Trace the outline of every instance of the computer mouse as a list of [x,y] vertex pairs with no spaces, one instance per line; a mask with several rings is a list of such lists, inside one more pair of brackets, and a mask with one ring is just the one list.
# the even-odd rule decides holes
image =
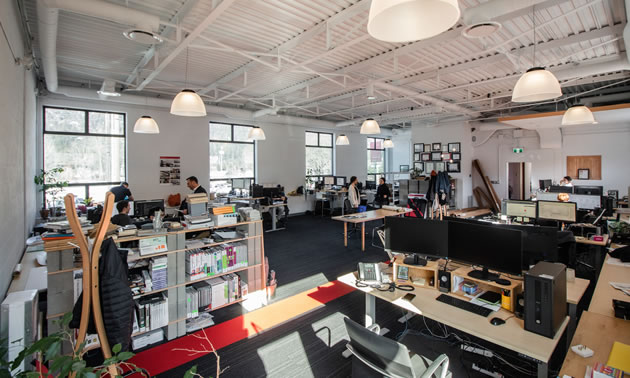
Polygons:
[[506,323],[506,321],[500,318],[496,317],[495,317],[491,319],[490,322],[492,325],[497,326],[502,325]]

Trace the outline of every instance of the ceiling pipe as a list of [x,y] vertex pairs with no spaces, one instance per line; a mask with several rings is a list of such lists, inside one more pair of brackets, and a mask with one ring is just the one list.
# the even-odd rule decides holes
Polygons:
[[[630,51],[630,23],[627,22],[627,23],[623,31],[623,38],[626,52]],[[630,0],[625,0],[626,18],[627,21],[630,20]]]
[[154,15],[99,0],[37,0],[38,26],[39,30],[40,50],[47,88],[50,92],[57,92],[58,84],[56,55],[58,23],[58,12],[62,10],[83,15],[107,20],[121,24],[140,28],[144,30],[157,31],[160,24],[160,18]]
[[597,96],[583,97],[577,97],[578,102],[588,107],[592,107],[596,104],[601,104],[623,102],[628,102],[630,99],[630,93],[624,92],[625,93],[620,93],[604,95]]
[[474,7],[468,8],[463,11],[462,20],[465,25],[471,25],[482,24],[507,14],[531,7],[538,4],[546,2],[548,0],[491,0]]

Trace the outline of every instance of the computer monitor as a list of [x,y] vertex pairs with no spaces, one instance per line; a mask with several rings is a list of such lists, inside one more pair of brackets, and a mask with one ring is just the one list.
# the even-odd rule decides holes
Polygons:
[[544,180],[539,180],[539,187],[541,190],[545,190],[551,187],[552,185],[552,180],[550,179],[542,179]]
[[249,189],[249,179],[232,179],[232,188],[235,189]]
[[552,185],[549,190],[550,192],[559,193],[567,193],[572,194],[574,188],[569,186],[560,186]]
[[324,185],[329,186],[335,185],[335,177],[331,176],[327,176],[325,177],[324,178]]
[[573,202],[545,201],[537,201],[538,207],[538,219],[552,220],[564,222],[576,222],[577,205]]
[[461,222],[448,220],[448,255],[449,259],[465,262],[474,265],[482,266],[482,270],[473,270],[468,275],[474,278],[490,281],[498,280],[499,276],[488,271],[490,269],[514,275],[520,275],[522,263],[522,235],[520,231],[488,225],[474,224],[467,222]]
[[423,258],[426,256],[448,258],[448,222],[410,217],[401,217],[393,216],[385,218],[386,247],[395,253],[401,253],[413,255],[411,259],[405,259],[405,264],[418,265],[423,265],[427,263]]
[[376,181],[366,181],[366,189],[376,189]]
[[362,190],[363,188],[363,183],[359,181],[356,185],[357,189]]
[[537,207],[536,202],[530,201],[503,200],[502,205],[502,214],[511,217],[528,218],[535,219],[537,216]]
[[151,210],[155,208],[159,208],[164,209],[164,199],[155,199],[153,200],[138,200],[134,201],[134,217],[147,217],[151,215]]
[[264,187],[262,191],[262,196],[264,197],[273,198],[279,198],[280,196],[280,189],[277,187]]
[[554,262],[558,261],[558,229],[555,227],[548,227],[510,224],[512,225],[496,225],[496,226],[520,231],[522,234],[522,270],[528,270],[530,266],[535,264],[540,261]]
[[591,195],[602,196],[603,194],[603,187],[601,186],[577,186],[575,187],[574,188],[574,193],[576,194]]
[[346,177],[339,176],[335,178],[335,185],[338,186],[345,186],[346,184]]

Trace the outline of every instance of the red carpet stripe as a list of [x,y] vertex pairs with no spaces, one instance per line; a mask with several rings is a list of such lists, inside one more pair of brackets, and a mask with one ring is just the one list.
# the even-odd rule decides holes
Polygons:
[[[284,323],[321,306],[330,301],[352,292],[353,288],[338,281],[333,281],[301,293],[230,320],[207,328],[205,333],[217,350],[236,342],[256,335]],[[159,374],[203,356],[209,353],[193,353],[174,349],[183,349],[202,350],[209,347],[206,342],[198,338],[203,336],[203,331],[198,331],[147,350],[136,355],[131,361],[138,366],[147,369],[152,376]]]

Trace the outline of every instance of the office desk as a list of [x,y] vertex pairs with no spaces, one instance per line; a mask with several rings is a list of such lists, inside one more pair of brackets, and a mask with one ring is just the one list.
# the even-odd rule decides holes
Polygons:
[[265,197],[247,197],[227,196],[222,196],[219,198],[226,198],[228,205],[232,201],[244,201],[248,203],[250,207],[254,205],[256,202],[264,198]]
[[347,239],[347,227],[348,223],[357,224],[361,224],[362,251],[365,251],[365,223],[371,221],[382,219],[388,216],[402,215],[413,210],[409,209],[404,209],[405,211],[400,212],[396,211],[381,209],[348,215],[336,216],[331,219],[344,222],[344,245],[346,248],[348,244]]
[[569,350],[562,366],[559,376],[568,375],[575,377],[584,377],[585,370],[587,365],[594,366],[596,362],[606,363],[615,340],[626,344],[630,344],[630,322],[624,320],[595,313],[588,311],[583,311],[581,318],[575,334],[570,345],[576,345],[581,344],[586,346],[594,351],[594,355],[588,358],[584,358]]
[[335,199],[340,199],[341,201],[341,213],[342,217],[345,213],[344,204],[345,195],[346,196],[348,192],[347,190],[337,190],[326,189],[318,191],[322,193],[326,196],[330,196],[332,198],[331,205],[331,211],[335,209]]
[[588,309],[589,312],[610,317],[614,317],[614,311],[612,305],[612,299],[616,299],[626,301],[630,301],[629,297],[619,290],[613,288],[609,282],[630,282],[630,268],[626,267],[608,264],[607,261],[611,257],[607,256],[602,267],[598,281],[594,291],[590,305]]
[[577,236],[575,238],[577,244],[581,244],[595,249],[594,254],[594,261],[595,267],[596,277],[598,277],[599,271],[602,266],[602,257],[605,253],[605,247],[607,246],[609,239],[609,235],[604,233],[602,241],[597,241],[591,240],[585,237],[581,237]]
[[282,230],[286,229],[284,227],[280,228],[277,227],[277,213],[279,208],[282,208],[287,205],[283,203],[279,204],[275,204],[262,206],[261,207],[262,212],[267,212],[268,210],[271,214],[272,222],[272,227],[270,230],[266,230],[266,232],[270,232]]
[[39,253],[46,253],[43,251],[40,252],[24,253],[20,263],[22,265],[22,269],[20,275],[12,279],[7,294],[14,292],[31,289],[35,289],[41,292],[47,289],[47,267],[39,265],[36,259]]
[[588,287],[590,283],[590,280],[579,278],[575,278],[574,282],[567,282],[567,299],[569,314],[569,324],[567,329],[568,331],[568,340],[570,341],[575,332],[576,328],[577,316],[577,306]]
[[486,317],[481,316],[435,300],[442,293],[434,289],[416,288],[413,292],[417,296],[409,303],[401,299],[407,292],[399,290],[392,292],[383,292],[370,288],[359,288],[355,286],[356,276],[353,272],[337,278],[339,281],[366,293],[366,312],[365,325],[369,326],[376,322],[375,316],[376,312],[375,298],[379,298],[412,312],[426,317],[521,354],[528,357],[538,364],[538,377],[548,377],[548,362],[568,324],[568,316],[564,321],[553,339],[549,338],[524,330],[522,320],[512,317],[504,325],[498,326],[490,325],[490,318],[497,316],[505,319],[514,314],[502,309]]

